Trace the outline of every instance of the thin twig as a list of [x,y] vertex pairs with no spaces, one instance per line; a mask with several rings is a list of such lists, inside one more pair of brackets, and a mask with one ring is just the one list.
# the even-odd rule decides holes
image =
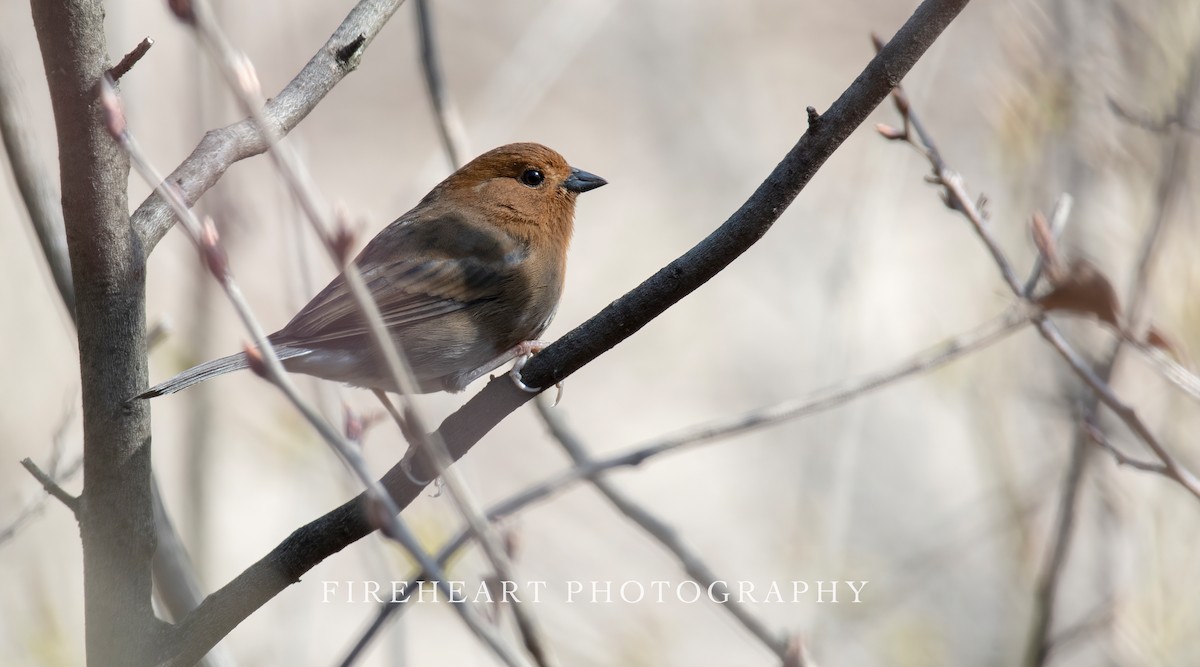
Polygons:
[[1200,134],[1200,128],[1187,122],[1187,117],[1176,114],[1171,114],[1162,118],[1152,118],[1147,114],[1134,112],[1127,109],[1113,97],[1109,96],[1107,102],[1110,109],[1117,117],[1131,125],[1156,133],[1163,134],[1169,133],[1174,129],[1195,134]]
[[148,51],[154,45],[154,40],[147,36],[131,51],[127,54],[115,65],[108,70],[108,76],[115,82],[119,81]]
[[[28,501],[16,515],[7,525],[0,529],[0,544],[7,542],[13,538],[25,523],[41,512],[45,505],[46,500],[51,496],[47,493],[39,493],[36,497]],[[82,458],[78,457],[60,468],[51,464],[49,476],[57,485],[74,477],[82,467]]]
[[795,419],[833,408],[894,383],[938,368],[961,357],[996,343],[1029,323],[1031,315],[1015,309],[970,331],[920,352],[894,367],[815,392],[801,399],[796,399],[688,428],[645,445],[626,456],[647,456],[738,434],[761,427]]
[[1060,584],[1068,555],[1073,539],[1078,499],[1091,449],[1085,436],[1078,430],[1072,445],[1065,475],[1060,491],[1054,531],[1045,563],[1038,576],[1034,594],[1030,637],[1026,646],[1025,665],[1031,667],[1044,664],[1053,648],[1047,637],[1052,624]]
[[[1063,193],[1056,202],[1051,218],[1050,227],[1052,237],[1055,241],[1060,237],[1068,222],[1073,205],[1073,199],[1069,193]],[[1039,253],[1035,260],[1034,266],[1022,290],[1022,294],[1025,299],[1031,299],[1044,271],[1045,258]]]
[[421,64],[423,76],[430,99],[440,137],[452,168],[456,169],[462,166],[470,153],[467,144],[466,134],[461,117],[456,106],[445,85],[432,22],[430,0],[415,0]]
[[1135,339],[1131,336],[1126,336],[1123,341],[1131,347],[1141,353],[1142,357],[1156,367],[1161,375],[1180,389],[1196,400],[1200,400],[1200,378],[1191,370],[1178,362],[1160,348]]
[[[635,523],[653,539],[673,554],[689,577],[708,590],[722,590],[726,588],[724,581],[717,576],[698,554],[685,544],[675,529],[623,493],[601,474],[590,474],[587,479],[609,502],[616,510]],[[732,596],[719,594],[721,606],[732,615],[737,622],[769,650],[782,660],[788,660],[788,643],[782,634],[772,631]],[[568,454],[576,466],[586,466],[593,460],[585,445],[569,428],[559,414],[552,413],[543,400],[536,400],[535,405],[556,440]]]
[[30,115],[24,105],[19,75],[6,48],[0,45],[0,133],[17,187],[59,294],[69,316],[75,322],[75,292],[68,253],[63,215],[56,183],[41,158],[42,154],[34,140]]
[[[293,130],[343,78],[357,67],[364,52],[405,0],[360,0],[326,42],[291,81],[267,102],[262,113],[276,134],[283,135]],[[190,206],[215,184],[232,164],[268,150],[267,137],[258,130],[254,119],[246,119],[227,127],[208,132],[192,152],[167,178],[177,185],[185,202]],[[155,194],[147,198],[132,215],[131,222],[143,240],[142,252],[147,256],[175,222],[167,201]]]
[[1128,456],[1110,442],[1105,434],[1094,424],[1084,422],[1083,428],[1090,441],[1108,451],[1119,465],[1126,466],[1145,471],[1164,475],[1168,474],[1166,466],[1161,464],[1139,460]]
[[80,502],[78,497],[72,495],[64,490],[55,479],[43,471],[29,458],[24,458],[21,463],[49,494],[61,502],[78,518],[80,510]]
[[1200,479],[1180,464],[1164,447],[1140,418],[1134,409],[1119,399],[1108,384],[1102,380],[1065,340],[1053,323],[1043,319],[1038,326],[1043,335],[1068,362],[1077,375],[1083,380],[1107,407],[1132,430],[1134,434],[1148,446],[1164,465],[1166,471],[1165,476],[1177,482],[1196,498],[1200,500]]

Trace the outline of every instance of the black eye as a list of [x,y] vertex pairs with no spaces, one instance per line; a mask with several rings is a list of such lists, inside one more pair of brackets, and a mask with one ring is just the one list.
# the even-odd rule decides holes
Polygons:
[[519,177],[519,181],[523,184],[530,187],[538,187],[543,183],[544,179],[543,173],[537,169],[530,168],[525,170]]

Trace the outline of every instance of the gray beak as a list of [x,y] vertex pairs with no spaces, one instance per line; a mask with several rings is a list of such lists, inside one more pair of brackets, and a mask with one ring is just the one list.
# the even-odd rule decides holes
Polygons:
[[580,169],[572,168],[570,176],[563,182],[563,187],[570,191],[577,193],[586,192],[600,187],[607,184],[606,180],[600,177]]

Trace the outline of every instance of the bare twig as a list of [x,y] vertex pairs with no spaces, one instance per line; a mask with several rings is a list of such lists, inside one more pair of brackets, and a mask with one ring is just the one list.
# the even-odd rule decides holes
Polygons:
[[[618,511],[636,524],[653,539],[673,554],[689,577],[708,590],[724,590],[726,586],[697,553],[684,543],[675,529],[654,515],[617,488],[601,474],[592,474],[587,477],[591,483],[610,503]],[[730,595],[720,595],[721,606],[732,615],[737,622],[779,658],[786,661],[788,654],[788,643],[781,633],[774,632]],[[591,456],[582,442],[569,428],[559,414],[551,412],[544,401],[538,400],[535,405],[556,440],[568,454],[576,466],[585,466],[592,462]]]
[[[7,525],[0,529],[0,544],[4,544],[13,538],[25,523],[41,512],[49,495],[48,493],[39,493],[38,496],[28,501],[17,514]],[[72,478],[78,473],[82,466],[82,458],[77,458],[61,468],[57,462],[51,463],[48,475],[56,485]]]
[[833,408],[899,381],[933,370],[961,357],[995,343],[1026,325],[1030,320],[1031,314],[1016,309],[982,325],[974,330],[953,338],[919,353],[894,367],[815,392],[801,399],[795,399],[727,418],[723,418],[685,429],[647,444],[625,456],[648,456],[725,437],[761,427],[795,419]]
[[1110,109],[1116,116],[1129,124],[1155,133],[1164,134],[1170,133],[1174,129],[1195,134],[1200,134],[1200,128],[1188,122],[1188,117],[1174,113],[1161,118],[1152,118],[1147,114],[1130,111],[1114,98],[1110,96],[1106,98]]
[[29,458],[24,458],[21,463],[49,494],[61,502],[74,514],[78,517],[80,509],[79,498],[70,494],[63,489],[54,478],[43,471]]
[[1073,539],[1078,498],[1091,449],[1082,431],[1077,431],[1073,442],[1063,483],[1061,487],[1054,532],[1051,538],[1049,551],[1036,583],[1031,625],[1033,629],[1027,644],[1025,664],[1031,667],[1044,664],[1052,649],[1052,644],[1046,639],[1052,623],[1062,575]]
[[[55,482],[60,483],[71,478],[81,469],[83,459],[79,458],[64,466],[62,461],[66,444],[66,433],[75,416],[75,407],[73,399],[54,432],[49,456],[46,462],[47,472],[45,474]],[[41,511],[50,495],[46,493],[40,493],[35,497],[30,499],[10,522],[0,529],[0,544],[12,539],[26,522]]]
[[1114,458],[1118,464],[1145,471],[1164,475],[1168,474],[1166,466],[1161,464],[1144,461],[1130,457],[1124,453],[1109,441],[1106,435],[1095,424],[1084,422],[1082,427],[1091,442],[1108,451]]
[[[261,113],[278,136],[288,133],[348,74],[356,68],[364,52],[404,0],[360,0],[330,37],[292,81],[267,102]],[[212,187],[233,163],[267,151],[268,141],[253,119],[246,119],[232,125],[208,132],[193,151],[168,177],[168,181],[177,185],[186,204],[192,206],[203,193]],[[143,253],[147,256],[175,222],[167,201],[155,194],[142,203],[132,217],[132,223],[143,239]]]
[[1137,414],[1134,409],[1120,400],[1106,382],[1090,368],[1087,364],[1066,342],[1053,324],[1043,320],[1041,327],[1044,336],[1059,352],[1105,405],[1132,430],[1135,435],[1149,447],[1164,466],[1166,477],[1173,480],[1198,499],[1200,499],[1200,479],[1180,464],[1157,439]]
[[119,81],[148,51],[154,45],[154,40],[147,36],[131,51],[127,54],[115,65],[108,70],[108,76],[115,82]]
[[415,0],[418,34],[423,76],[430,99],[441,140],[452,168],[456,169],[462,166],[470,153],[468,148],[465,129],[456,105],[445,86],[431,16],[430,0]]
[[0,44],[0,132],[17,187],[50,270],[56,287],[69,316],[75,321],[75,293],[67,247],[63,215],[55,180],[41,160],[39,151],[31,131],[32,124],[22,99],[19,75],[11,61],[8,51]]
[[[1060,237],[1068,222],[1073,204],[1073,199],[1070,194],[1063,193],[1055,204],[1050,223],[1050,230],[1052,238],[1056,240]],[[1045,268],[1045,258],[1039,253],[1035,260],[1034,266],[1022,290],[1022,294],[1025,299],[1031,299]]]
[[1131,336],[1126,336],[1124,342],[1141,353],[1142,357],[1154,365],[1162,376],[1195,399],[1200,400],[1200,378],[1193,371],[1176,361],[1160,348],[1135,339]]

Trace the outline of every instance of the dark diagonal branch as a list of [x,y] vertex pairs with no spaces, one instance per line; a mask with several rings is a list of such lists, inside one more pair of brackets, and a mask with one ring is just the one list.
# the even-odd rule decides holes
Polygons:
[[[364,51],[404,0],[361,0],[322,47],[287,86],[267,102],[263,114],[278,135],[284,135],[294,129],[345,76],[356,68]],[[216,183],[231,165],[243,159],[266,152],[268,139],[258,131],[252,118],[208,132],[189,156],[167,177],[168,181],[178,186],[187,204],[191,206]],[[132,216],[133,225],[143,239],[142,252],[147,256],[175,222],[170,207],[162,198],[155,194],[147,198]]]
[[[967,0],[926,0],[893,38],[825,114],[813,121],[804,135],[741,208],[697,246],[532,359],[522,370],[526,385],[546,387],[560,381],[646,325],[665,310],[708,281],[762,237],[832,153],[887,95],[963,8]],[[178,626],[178,637],[194,651],[212,646],[236,625],[317,564],[374,530],[362,508],[361,495],[296,531],[263,558],[210,596]],[[446,419],[437,431],[455,460],[462,456],[499,422],[533,397],[503,377],[489,383],[461,409]],[[381,480],[401,508],[406,507],[424,488],[411,479],[430,479],[434,470],[423,460],[416,460],[409,476],[398,463]]]

